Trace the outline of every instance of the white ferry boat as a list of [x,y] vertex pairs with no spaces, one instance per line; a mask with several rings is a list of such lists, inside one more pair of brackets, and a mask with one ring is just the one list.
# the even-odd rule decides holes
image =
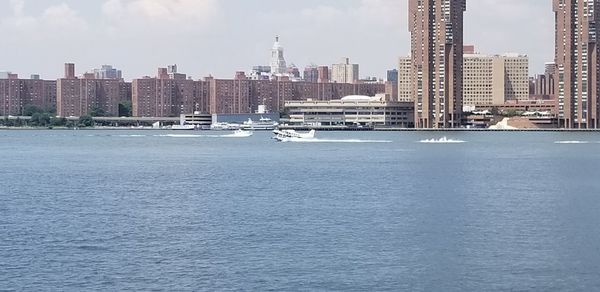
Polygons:
[[302,139],[314,139],[316,135],[316,131],[314,130],[309,131],[311,132],[305,133],[301,133],[297,132],[294,130],[276,130],[272,132],[276,135],[272,138],[282,142],[285,141],[297,140]]
[[245,130],[264,130],[262,131],[268,130],[272,130],[276,129],[279,124],[268,118],[261,117],[261,119],[257,122],[256,122],[251,119],[249,119],[241,125],[240,124],[240,129]]

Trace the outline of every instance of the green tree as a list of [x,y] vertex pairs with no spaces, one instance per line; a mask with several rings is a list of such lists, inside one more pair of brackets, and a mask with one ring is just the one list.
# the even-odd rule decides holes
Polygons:
[[41,118],[41,114],[38,112],[36,112],[31,115],[30,124],[32,126],[40,126],[39,123],[39,122]]
[[78,122],[78,126],[81,127],[93,127],[95,124],[93,119],[92,116],[87,115],[85,116],[81,116]]
[[45,127],[51,124],[51,118],[50,114],[46,113],[42,113],[36,112],[31,116],[30,125],[32,126]]
[[66,125],[64,125],[68,128],[75,128],[77,124],[78,121],[70,120],[66,120]]
[[50,123],[51,126],[56,127],[63,127],[67,125],[67,119],[63,117],[52,117]]
[[132,106],[131,102],[125,101],[120,103],[119,104],[119,111],[118,116],[121,117],[131,117],[132,113]]
[[501,115],[501,112],[497,106],[493,106],[495,107],[492,107],[491,111],[492,115],[496,116]]
[[505,112],[504,111],[504,116],[507,117],[514,117],[519,115],[519,112],[518,111],[514,109],[511,109],[509,110]]
[[32,116],[36,113],[43,113],[45,112],[41,109],[35,106],[31,105],[26,105],[28,106],[25,106],[22,112],[22,115],[25,116]]
[[13,121],[9,119],[9,117],[8,116],[4,116],[3,123],[2,123],[4,126],[11,127],[13,126]]
[[95,107],[91,110],[90,115],[90,116],[95,117],[103,117],[107,114],[106,113],[103,108],[97,107]]

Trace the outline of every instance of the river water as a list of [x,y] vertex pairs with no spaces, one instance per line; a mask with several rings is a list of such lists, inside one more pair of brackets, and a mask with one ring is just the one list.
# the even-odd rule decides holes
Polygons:
[[[126,290],[219,291],[600,291],[600,133],[408,132],[321,132],[309,143],[279,143],[270,139],[270,133],[256,133],[252,138],[226,138],[221,133],[141,131],[0,131],[0,291],[121,291]],[[423,143],[446,135],[447,143]]]

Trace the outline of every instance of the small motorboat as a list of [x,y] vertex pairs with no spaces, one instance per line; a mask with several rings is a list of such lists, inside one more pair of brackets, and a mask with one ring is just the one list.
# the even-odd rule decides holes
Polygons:
[[253,132],[251,131],[239,130],[237,130],[231,134],[227,135],[223,136],[225,137],[232,138],[245,138],[253,136]]

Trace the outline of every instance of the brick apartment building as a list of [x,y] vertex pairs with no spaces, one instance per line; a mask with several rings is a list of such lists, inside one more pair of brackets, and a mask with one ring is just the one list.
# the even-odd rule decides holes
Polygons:
[[36,77],[29,79],[19,79],[17,74],[8,74],[7,78],[0,79],[0,116],[6,116],[11,115],[15,116],[22,115],[27,106],[32,106],[45,111],[54,111],[56,106],[56,81],[42,80]]
[[293,100],[334,100],[350,95],[373,95],[385,92],[385,84],[381,83],[356,84],[334,83],[301,82],[291,81],[287,78],[281,77],[275,80],[260,80],[250,79],[242,72],[237,72],[234,79],[219,79],[208,77],[201,81],[193,81],[181,76],[177,79],[164,73],[164,69],[159,69],[158,78],[146,78],[133,80],[132,86],[133,116],[156,117],[176,116],[197,111],[214,114],[236,114],[251,113],[257,110],[259,105],[265,105],[268,110],[274,112],[283,110],[286,101]]
[[130,83],[118,78],[108,78],[98,79],[98,74],[86,73],[79,77],[75,76],[75,64],[65,64],[65,76],[55,81],[32,79],[18,79],[18,75],[10,74],[0,80],[0,115],[21,115],[28,104],[49,111],[56,111],[57,115],[65,117],[89,115],[93,113],[100,113],[106,116],[119,116],[119,103],[131,103],[133,117],[174,117],[195,112],[218,114],[238,114],[251,113],[257,110],[259,105],[265,105],[270,112],[282,111],[286,101],[315,100],[329,101],[352,95],[362,95],[373,96],[386,91],[385,83],[330,83],[326,67],[317,67],[321,71],[318,80],[304,81],[293,81],[285,75],[269,80],[249,79],[244,72],[237,72],[234,79],[216,79],[209,76],[203,80],[194,80],[187,78],[186,74],[178,73],[175,65],[164,68],[159,68],[157,77],[146,77],[134,80]]
[[119,103],[129,100],[130,85],[129,85],[121,79],[96,79],[94,74],[86,74],[81,78],[75,77],[75,68],[74,64],[65,64],[65,78],[58,79],[56,82],[57,92],[57,101],[56,103],[57,115],[65,117],[72,116],[81,116],[90,114],[93,112],[101,112],[107,116],[118,116],[119,112]]
[[172,73],[167,73],[166,68],[159,68],[158,73],[158,77],[154,78],[147,77],[133,80],[132,85],[132,115],[138,117],[173,117],[198,111],[205,113],[209,111],[208,95],[209,91],[208,82],[204,81],[195,81],[190,79],[186,79],[186,74],[176,73],[176,68],[171,68]]

